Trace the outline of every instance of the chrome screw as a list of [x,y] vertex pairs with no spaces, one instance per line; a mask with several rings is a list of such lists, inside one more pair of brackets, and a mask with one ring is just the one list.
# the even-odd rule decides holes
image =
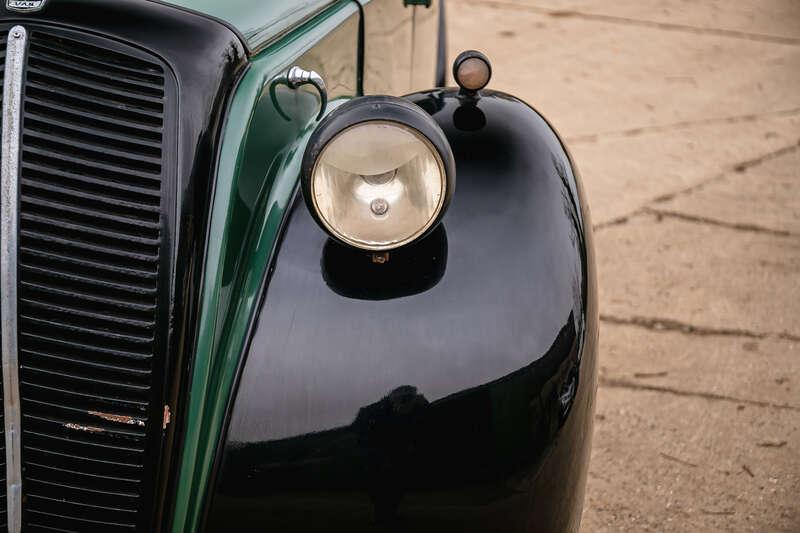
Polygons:
[[371,211],[376,215],[379,216],[386,214],[389,209],[389,203],[385,199],[379,198],[373,200],[370,204]]

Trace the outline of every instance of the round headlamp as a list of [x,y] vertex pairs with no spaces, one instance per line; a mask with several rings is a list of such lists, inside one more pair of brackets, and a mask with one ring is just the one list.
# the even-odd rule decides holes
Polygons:
[[386,251],[406,245],[426,235],[440,220],[452,196],[455,180],[453,157],[447,139],[433,119],[418,106],[399,98],[383,96],[372,96],[355,99],[339,107],[322,122],[311,138],[303,160],[302,185],[305,201],[317,221],[332,237],[350,246],[371,251]]

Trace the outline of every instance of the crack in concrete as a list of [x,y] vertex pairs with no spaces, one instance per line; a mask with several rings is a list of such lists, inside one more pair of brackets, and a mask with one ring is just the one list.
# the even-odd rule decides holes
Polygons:
[[599,223],[593,224],[593,230],[596,232],[603,229],[610,227],[627,224],[630,219],[640,214],[642,207],[626,215],[621,216]]
[[572,144],[586,142],[594,142],[609,137],[613,138],[632,137],[652,133],[656,133],[679,129],[718,124],[733,124],[745,122],[752,122],[763,119],[781,117],[790,117],[800,113],[800,107],[790,109],[721,117],[681,121],[667,124],[646,126],[581,135],[570,137],[565,137],[565,142]]
[[658,29],[668,31],[675,31],[700,35],[708,35],[746,40],[751,41],[800,46],[800,38],[773,35],[718,28],[702,27],[679,23],[663,22],[612,15],[584,12],[573,10],[561,10],[526,4],[519,4],[511,2],[495,0],[464,0],[468,3],[503,8],[508,8],[540,14],[556,18],[571,18],[609,23]]
[[717,510],[713,510],[701,509],[702,514],[721,516],[730,516],[735,515],[735,509]]
[[718,174],[682,189],[655,197],[629,213],[593,225],[593,230],[598,231],[610,227],[627,223],[630,218],[646,214],[652,204],[664,203],[680,196],[685,196],[701,190],[713,183],[722,180],[732,172],[742,173],[753,167],[796,151],[800,146],[800,139],[793,143],[750,159],[738,162]]
[[758,339],[774,338],[796,342],[800,341],[800,336],[787,332],[759,332],[736,328],[716,328],[691,324],[672,319],[655,317],[634,316],[623,317],[606,314],[599,314],[600,321],[617,325],[633,326],[654,331],[667,332],[679,332],[687,335],[739,337]]
[[601,377],[598,384],[603,387],[625,389],[627,390],[653,392],[685,397],[696,398],[712,401],[720,401],[732,403],[739,405],[747,405],[775,409],[796,411],[800,411],[800,407],[789,404],[749,399],[739,398],[722,394],[700,391],[695,391],[685,390],[667,386],[662,386],[640,383],[622,378],[615,378]]
[[659,455],[668,460],[682,464],[691,467],[696,468],[698,465],[671,455],[661,452],[660,451]]
[[646,207],[641,212],[660,217],[666,217],[678,219],[687,222],[703,224],[726,228],[736,230],[782,237],[800,237],[800,235],[787,230],[780,230],[749,223],[729,222],[717,219],[670,210],[657,209]]
[[[691,194],[704,188],[710,184],[724,178],[731,172],[741,173],[753,167],[796,151],[800,145],[800,139],[790,145],[785,146],[750,159],[738,162],[722,172],[708,179],[683,189],[657,197],[648,203],[663,203],[673,199],[678,196],[683,196]],[[646,203],[642,208],[647,207]]]

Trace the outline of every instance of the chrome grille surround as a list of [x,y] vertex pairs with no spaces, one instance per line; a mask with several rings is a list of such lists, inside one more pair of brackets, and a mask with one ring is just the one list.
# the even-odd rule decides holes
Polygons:
[[25,28],[16,25],[8,32],[4,68],[2,118],[2,159],[0,175],[2,175],[0,241],[0,316],[2,320],[2,359],[6,481],[6,515],[8,531],[17,533],[21,528],[21,482],[20,403],[18,371],[17,307],[18,190],[21,102],[24,62],[28,36]]

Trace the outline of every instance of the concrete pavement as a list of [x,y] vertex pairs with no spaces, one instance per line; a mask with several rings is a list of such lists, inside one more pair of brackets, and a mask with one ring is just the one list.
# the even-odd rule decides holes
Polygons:
[[565,138],[582,172],[592,211],[599,273],[601,320],[600,380],[591,466],[582,526],[584,531],[800,531],[800,47],[800,3],[795,0],[711,0],[701,3],[682,0],[450,0],[448,4],[450,55],[467,48],[481,49],[492,59],[495,73],[491,86],[521,96],[549,118]]

